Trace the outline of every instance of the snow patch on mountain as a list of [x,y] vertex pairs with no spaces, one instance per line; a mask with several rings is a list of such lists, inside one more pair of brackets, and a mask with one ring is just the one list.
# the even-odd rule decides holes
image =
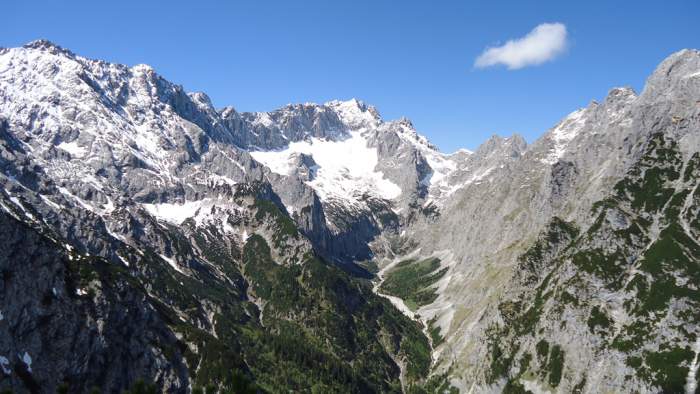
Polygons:
[[163,254],[159,254],[159,257],[168,263],[173,269],[182,274],[186,273],[181,269],[173,258],[166,256]]
[[220,220],[224,230],[227,232],[233,232],[232,227],[226,222],[227,214],[235,212],[242,208],[225,199],[213,198],[206,198],[201,200],[172,203],[145,203],[140,205],[152,216],[158,219],[178,226],[188,219],[193,219],[198,226],[214,221]]
[[[253,121],[254,124],[259,124],[265,127],[272,127],[275,125],[269,114],[264,112],[260,112],[255,114],[255,118]],[[283,134],[282,135],[283,138],[286,138]]]
[[203,201],[187,201],[180,204],[176,203],[142,204],[142,205],[151,215],[159,219],[176,225],[180,224],[189,218],[194,217],[203,205]]
[[584,115],[586,114],[587,110],[586,108],[582,108],[571,113],[563,120],[549,133],[549,137],[553,140],[554,144],[549,154],[542,162],[546,164],[554,164],[563,156],[569,143],[576,137],[585,124],[586,119]]
[[424,156],[432,171],[428,176],[421,181],[421,183],[427,186],[440,188],[444,188],[448,186],[447,178],[456,168],[456,162],[450,159],[446,156],[437,152],[433,152],[433,154],[424,154]]
[[376,126],[381,120],[378,113],[374,107],[368,106],[363,102],[353,98],[353,99],[345,101],[334,100],[326,103],[324,105],[332,109],[338,116],[343,123],[354,129],[358,128]]
[[60,143],[57,147],[71,154],[73,157],[80,158],[84,157],[87,151],[87,148],[81,146],[75,141],[71,142],[64,142]]
[[350,137],[339,141],[332,141],[315,138],[309,140],[290,143],[286,149],[279,151],[255,151],[250,153],[254,159],[262,163],[276,173],[282,175],[288,175],[294,170],[292,158],[296,154],[305,154],[312,157],[317,166],[313,168],[314,176],[307,183],[316,190],[321,200],[341,199],[351,201],[356,200],[358,195],[368,192],[384,199],[394,199],[401,195],[402,191],[399,186],[384,177],[383,172],[375,170],[378,160],[376,148],[368,147],[367,140],[363,134],[364,130],[350,132]]

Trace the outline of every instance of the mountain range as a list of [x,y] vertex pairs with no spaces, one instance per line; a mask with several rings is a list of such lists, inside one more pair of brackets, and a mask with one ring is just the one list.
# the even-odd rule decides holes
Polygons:
[[605,99],[572,112],[530,145],[519,135],[491,138],[474,151],[440,152],[405,119],[384,120],[377,109],[358,100],[294,104],[269,112],[238,112],[234,107],[215,108],[205,93],[189,93],[145,65],[128,66],[84,58],[44,39],[16,48],[0,48],[0,235],[0,388],[21,392],[114,392],[148,390],[177,393],[206,392],[534,392],[699,392],[700,374],[700,51],[685,50],[672,54],[655,69],[639,95],[630,88],[613,88]]

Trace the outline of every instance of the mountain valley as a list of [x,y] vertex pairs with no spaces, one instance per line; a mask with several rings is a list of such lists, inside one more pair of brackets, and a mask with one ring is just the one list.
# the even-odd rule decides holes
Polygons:
[[0,388],[20,392],[121,392],[145,387],[160,392],[403,392],[407,393],[700,392],[700,51],[685,50],[672,54],[653,71],[642,92],[616,87],[603,99],[571,113],[529,145],[522,136],[491,137],[477,149],[444,154],[416,130],[409,119],[384,120],[377,109],[358,100],[292,104],[270,112],[238,112],[233,106],[216,109],[204,93],[189,93],[145,65],[128,66],[84,58],[47,40],[37,40],[19,48],[0,48],[0,258],[2,301],[0,305]]

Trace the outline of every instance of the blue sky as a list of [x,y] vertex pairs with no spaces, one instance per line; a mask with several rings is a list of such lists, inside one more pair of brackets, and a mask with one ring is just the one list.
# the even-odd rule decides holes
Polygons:
[[[5,1],[0,26],[0,46],[13,47],[38,38],[47,38],[79,54],[131,65],[145,62],[153,66],[161,75],[191,91],[205,91],[217,107],[232,105],[242,111],[270,110],[293,102],[319,102],[356,97],[376,106],[385,119],[408,116],[419,130],[446,152],[462,147],[473,149],[492,134],[509,135],[516,132],[533,141],[562,117],[593,99],[601,100],[613,86],[631,86],[639,91],[655,66],[669,54],[683,48],[700,48],[700,1],[438,1],[278,1],[222,2],[206,1],[53,1]],[[561,23],[566,29],[566,48],[548,62],[510,70],[507,66],[475,67],[476,58],[486,50],[523,36],[542,23]]]

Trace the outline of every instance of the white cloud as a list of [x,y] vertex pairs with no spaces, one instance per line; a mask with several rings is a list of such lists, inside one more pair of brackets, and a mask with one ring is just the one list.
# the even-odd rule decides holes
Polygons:
[[475,60],[475,67],[482,68],[502,64],[513,70],[528,66],[541,64],[548,61],[552,60],[559,55],[565,50],[567,42],[567,30],[565,25],[561,23],[544,23],[537,26],[525,36],[517,39],[510,40],[502,46],[488,48]]

